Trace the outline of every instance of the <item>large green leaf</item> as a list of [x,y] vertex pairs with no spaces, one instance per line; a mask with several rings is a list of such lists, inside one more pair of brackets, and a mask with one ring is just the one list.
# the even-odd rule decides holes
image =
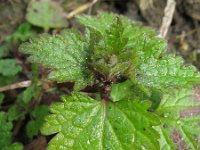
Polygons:
[[59,82],[74,81],[76,82],[75,87],[75,89],[80,89],[84,87],[92,82],[92,77],[90,73],[87,69],[86,67],[87,55],[87,46],[80,34],[80,33],[73,30],[64,30],[60,35],[56,35],[52,36],[47,34],[40,35],[39,37],[32,39],[31,39],[29,43],[25,43],[20,46],[20,50],[25,53],[29,54],[33,54],[28,58],[33,62],[34,62],[42,64],[50,68],[54,68],[54,70],[50,73],[49,78],[51,79]]
[[71,149],[75,150],[84,149],[93,149],[97,150],[104,149],[114,150],[119,149],[119,150],[126,149],[159,149],[158,141],[159,136],[152,127],[159,124],[159,120],[154,115],[147,111],[150,105],[147,101],[141,102],[134,100],[120,101],[116,103],[111,102],[107,101],[98,101],[86,96],[79,93],[75,93],[70,97],[62,97],[63,102],[54,104],[51,106],[51,110],[52,114],[47,117],[44,125],[42,129],[42,134],[48,135],[58,133],[50,142],[48,148],[50,150],[66,150]]
[[159,115],[160,115],[162,124],[159,126],[155,127],[159,132],[161,136],[160,141],[160,145],[162,150],[180,149],[180,150],[184,149],[193,150],[199,150],[200,148],[200,101],[199,92],[200,92],[199,88],[198,88],[190,90],[188,89],[177,90],[170,93],[172,94],[166,94],[161,101],[160,105],[156,111]]

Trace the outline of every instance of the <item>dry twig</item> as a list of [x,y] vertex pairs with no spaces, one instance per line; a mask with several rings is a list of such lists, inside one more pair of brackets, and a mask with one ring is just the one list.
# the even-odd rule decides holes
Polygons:
[[73,18],[75,15],[80,13],[86,10],[91,7],[96,3],[99,1],[97,0],[93,0],[93,1],[80,6],[80,7],[77,8],[68,14],[65,14],[66,18],[69,19]]
[[32,81],[31,80],[27,80],[27,81],[18,82],[10,85],[5,85],[7,86],[0,87],[0,92],[7,91],[7,90],[11,90],[19,88],[29,87],[31,85]]
[[164,11],[164,15],[162,20],[162,24],[160,28],[160,32],[159,37],[164,38],[165,38],[168,32],[169,27],[172,21],[174,12],[175,10],[176,3],[175,0],[168,0],[167,3],[167,4]]

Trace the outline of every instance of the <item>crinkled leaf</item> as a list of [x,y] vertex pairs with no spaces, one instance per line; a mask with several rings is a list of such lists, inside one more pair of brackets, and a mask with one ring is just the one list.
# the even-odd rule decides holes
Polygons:
[[48,148],[49,150],[74,149],[72,150],[87,149],[96,149],[94,150],[103,149],[115,150],[118,149],[159,149],[158,140],[159,136],[152,127],[154,125],[158,125],[159,123],[158,118],[146,110],[149,108],[149,104],[147,101],[141,102],[134,100],[120,101],[115,103],[109,102],[103,102],[95,100],[87,96],[85,96],[79,93],[75,93],[70,97],[63,97],[63,103],[57,103],[52,105],[50,111],[51,109],[52,114],[46,117],[46,122],[42,128],[42,133],[48,135],[58,133],[50,142]]
[[15,59],[1,59],[0,62],[0,74],[2,74],[4,76],[13,76],[20,72],[22,70],[21,66],[20,66],[17,64]]
[[29,43],[25,43],[21,45],[20,50],[23,52],[32,55],[28,58],[34,62],[40,63],[50,68],[54,68],[54,70],[50,73],[49,78],[51,79],[59,82],[74,81],[76,82],[75,87],[75,89],[80,89],[84,87],[88,84],[91,84],[92,80],[92,77],[90,73],[87,69],[86,67],[87,55],[87,46],[80,34],[81,33],[71,30],[64,30],[60,35],[56,35],[50,36],[52,35],[44,34],[42,35],[37,38],[32,39]]
[[12,123],[7,121],[7,118],[5,113],[4,112],[0,112],[0,138],[1,136],[0,143],[0,148],[3,150],[22,150],[23,148],[23,146],[19,143],[12,143],[11,145],[11,138],[12,134],[11,130],[13,126]]
[[183,63],[183,59],[179,57],[169,55],[158,59],[156,59],[152,57],[150,57],[147,59],[142,60],[138,70],[137,81],[142,84],[146,86],[153,87],[160,89],[163,89],[167,87],[174,86],[179,86],[179,87],[188,85],[189,84],[196,83],[200,82],[200,74],[195,67],[191,66],[184,66]]
[[28,44],[24,44],[21,48],[24,53],[32,54],[31,58],[34,62],[38,62],[48,67],[56,69],[50,74],[50,78],[60,82],[69,81],[76,81],[75,89],[80,89],[92,83],[92,76],[90,72],[101,74],[107,79],[111,81],[123,76],[130,78],[135,83],[139,83],[144,88],[148,86],[152,88],[163,89],[167,87],[181,86],[185,86],[191,83],[195,83],[200,81],[200,75],[191,67],[184,67],[182,60],[173,56],[163,54],[166,50],[166,42],[156,37],[156,33],[151,29],[139,25],[124,17],[113,14],[103,13],[95,17],[85,15],[77,17],[80,22],[87,27],[85,38],[81,37],[81,35],[74,31],[65,31],[59,35],[55,36],[43,35],[38,38],[34,39]]
[[[163,40],[156,37],[156,32],[150,28],[141,26],[141,25],[132,21],[125,17],[110,13],[101,13],[97,16],[93,16],[85,15],[77,16],[79,22],[90,29],[104,35],[104,38],[113,39],[115,39],[115,42],[110,42],[110,46],[112,45],[111,50],[114,47],[118,47],[116,49],[117,50],[121,47],[121,51],[123,51],[127,49],[131,49],[137,52],[140,57],[142,56],[146,58],[150,56],[151,55],[158,57],[162,52],[165,52],[166,48],[166,42]],[[126,43],[127,40],[127,44],[124,44],[124,48],[122,43]],[[121,43],[120,47],[119,47],[116,46],[120,44]]]
[[170,93],[172,94],[166,94],[161,101],[160,105],[156,111],[160,116],[162,125],[155,127],[159,132],[161,136],[160,141],[161,149],[165,150],[178,149],[180,150],[185,149],[197,150],[200,149],[200,103],[199,90],[198,88],[196,89],[187,89],[177,90]]
[[78,16],[77,17],[80,23],[87,27],[89,27],[101,33],[105,33],[107,28],[108,27],[113,23],[113,19],[117,16],[115,14],[109,13],[111,14],[105,13],[100,13],[102,14],[97,17],[92,16],[88,15],[84,15]]
[[26,131],[29,138],[34,138],[32,137],[38,135],[40,129],[44,121],[44,117],[48,114],[48,106],[44,105],[39,105],[41,106],[36,106],[32,112],[31,113],[31,114],[33,118],[31,121],[29,121],[26,127]]
[[54,2],[51,0],[41,0],[37,1],[32,1],[29,6],[28,8],[28,12],[26,16],[26,19],[32,24],[37,26],[42,27],[46,30],[47,30],[50,28],[59,28],[67,26],[67,21],[63,14],[64,14],[61,7],[55,2]]

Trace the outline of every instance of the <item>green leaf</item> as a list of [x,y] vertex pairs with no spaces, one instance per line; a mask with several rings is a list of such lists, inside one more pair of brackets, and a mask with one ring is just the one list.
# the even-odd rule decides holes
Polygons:
[[126,81],[121,83],[112,84],[112,89],[110,94],[112,99],[112,101],[113,101],[128,100],[136,99],[138,98],[143,100],[148,99],[148,97],[140,88],[135,85],[129,80]]
[[26,131],[29,138],[34,138],[32,137],[38,135],[40,129],[44,121],[44,117],[48,114],[48,106],[44,105],[38,105],[40,106],[36,106],[32,112],[31,113],[31,114],[33,118],[31,121],[29,121],[26,127]]
[[47,30],[50,28],[59,28],[66,27],[67,25],[67,21],[63,14],[64,14],[62,9],[57,3],[52,1],[53,0],[41,0],[37,1],[32,1],[29,6],[28,8],[28,12],[26,16],[27,21],[28,21],[32,24],[37,26],[42,27],[46,30]]
[[169,94],[165,94],[162,100],[161,101],[160,105],[156,111],[160,116],[161,121],[161,125],[155,127],[161,136],[160,141],[161,149],[165,150],[178,149],[187,149],[196,150],[200,149],[200,99],[199,94],[200,88],[195,88],[197,89],[186,89],[178,90],[174,91]]
[[11,139],[12,133],[11,131],[13,126],[12,123],[13,122],[8,122],[7,119],[6,114],[4,112],[0,112],[0,135],[1,139],[0,142],[0,146],[2,150],[22,150],[23,148],[23,146],[19,143],[11,143]]
[[159,59],[157,59],[150,57],[146,60],[142,60],[140,65],[139,66],[137,77],[137,81],[143,85],[160,89],[163,89],[169,87],[169,88],[174,86],[179,87],[185,87],[188,85],[195,83],[199,83],[200,81],[200,74],[195,67],[191,66],[184,66],[183,63],[183,59],[179,57],[169,55],[163,57]]
[[47,67],[54,68],[54,70],[50,73],[49,78],[56,81],[61,82],[71,81],[75,81],[75,89],[79,89],[83,88],[87,85],[92,83],[92,75],[86,67],[87,55],[87,46],[80,34],[81,33],[71,30],[65,30],[60,34],[62,35],[56,35],[52,36],[47,34],[42,35],[37,38],[32,39],[29,43],[25,43],[20,46],[20,50],[25,53],[29,54],[33,54],[28,58],[33,62],[41,63]]
[[0,59],[0,74],[2,74],[4,76],[13,76],[20,72],[22,70],[21,66],[17,65],[16,60],[14,59]]
[[[102,14],[102,15],[99,16],[101,22],[106,21],[104,20],[107,16],[109,19],[112,18],[112,21],[107,23],[107,28],[103,29],[106,31],[103,31],[101,25],[95,23],[96,17],[79,16],[79,21],[89,27],[86,31],[86,35],[87,43],[89,43],[90,63],[90,65],[102,74],[110,79],[124,74],[128,69],[133,59],[133,51],[128,50],[126,47],[127,44],[129,39],[128,37],[124,36],[125,26],[124,26],[122,21],[124,21],[119,16]],[[85,17],[90,18],[87,23],[83,21]],[[92,25],[93,21],[94,23],[94,27],[90,26],[90,21]]]
[[10,44],[11,46],[11,42],[13,44],[20,42],[23,42],[30,38],[31,37],[33,37],[36,33],[32,30],[31,29],[31,24],[30,24],[26,22],[27,23],[20,24],[16,31],[12,34],[6,37],[6,42]]
[[21,24],[20,24],[14,33],[13,33],[9,35],[5,36],[4,42],[0,45],[0,58],[5,57],[9,55],[9,51],[14,48],[18,47],[18,44],[25,41],[31,37],[33,37],[36,33],[31,29],[32,25],[26,22]]
[[[152,55],[157,57],[162,53],[166,51],[166,41],[163,40],[156,37],[156,33],[153,29],[146,27],[144,27],[139,24],[134,22],[123,16],[118,15],[110,13],[101,13],[97,15],[99,16],[95,16],[83,15],[77,16],[78,21],[86,27],[90,29],[93,29],[94,31],[104,35],[104,38],[108,38],[115,39],[115,41],[111,42],[113,47],[112,48],[116,46],[118,50],[117,45],[121,43],[125,43],[126,40],[128,40],[126,45],[121,50],[132,49],[138,53],[138,54],[147,58],[148,56]],[[116,29],[118,28],[119,30]],[[108,31],[110,30],[111,32]]]
[[11,106],[8,110],[7,115],[8,121],[12,122],[13,121],[19,120],[20,119],[24,119],[26,113],[22,111],[18,105],[15,104]]
[[7,56],[9,52],[9,45],[6,43],[2,44],[0,46],[0,58]]
[[159,149],[158,140],[159,136],[152,127],[159,124],[159,120],[154,115],[147,111],[149,107],[149,103],[147,101],[139,102],[138,100],[134,100],[120,101],[116,103],[111,102],[107,101],[98,101],[86,96],[79,93],[74,93],[71,97],[62,97],[63,103],[56,103],[52,105],[50,110],[52,114],[46,117],[46,122],[41,130],[43,134],[48,135],[58,133],[50,142],[48,146],[48,150],[63,149],[71,149],[75,150],[84,149],[93,149],[97,150],[104,149],[114,150],[119,149]]
[[107,28],[105,27],[109,27],[109,25],[113,23],[113,19],[117,16],[115,14],[109,13],[102,13],[96,17],[88,15],[82,15],[76,16],[76,17],[80,23],[87,27],[94,29],[94,30],[99,32],[100,33],[105,33]]
[[18,95],[17,100],[19,103],[27,105],[25,104],[27,104],[34,98],[38,98],[39,96],[39,92],[40,94],[41,87],[37,86],[35,86],[34,84],[32,85],[27,88],[22,92]]

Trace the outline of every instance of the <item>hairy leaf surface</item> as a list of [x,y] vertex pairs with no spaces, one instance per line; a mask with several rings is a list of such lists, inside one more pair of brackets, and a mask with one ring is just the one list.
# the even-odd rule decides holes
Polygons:
[[87,53],[86,44],[80,34],[80,33],[73,30],[64,30],[60,35],[56,35],[52,36],[47,34],[44,34],[36,38],[32,39],[31,39],[29,43],[25,43],[21,45],[20,50],[23,52],[31,55],[29,58],[31,61],[39,63],[45,65],[45,66],[50,68],[54,68],[54,70],[50,73],[49,78],[51,79],[59,82],[74,81],[76,82],[75,87],[75,89],[80,89],[84,87],[92,82],[92,77],[90,73],[87,69],[86,67]]
[[50,141],[48,148],[49,150],[62,149],[71,149],[75,150],[84,149],[108,149],[112,150],[121,149],[144,149],[142,148],[151,149],[159,149],[158,140],[159,136],[151,126],[159,124],[159,120],[153,115],[147,111],[150,103],[144,102],[140,102],[136,100],[132,100],[122,101],[116,103],[106,102],[97,101],[87,96],[78,93],[74,93],[71,97],[63,97],[63,103],[59,103],[51,105],[51,110],[52,114],[47,117],[44,125],[42,129],[42,133],[48,135],[56,133],[58,134]]
[[179,87],[184,86],[182,87],[195,83],[199,83],[200,81],[200,74],[195,67],[191,66],[184,66],[183,63],[183,59],[179,57],[171,56],[173,55],[170,55],[157,59],[151,57],[147,59],[142,60],[141,64],[140,64],[137,77],[137,81],[143,85],[151,87],[154,87],[159,89],[170,88],[174,86]]

